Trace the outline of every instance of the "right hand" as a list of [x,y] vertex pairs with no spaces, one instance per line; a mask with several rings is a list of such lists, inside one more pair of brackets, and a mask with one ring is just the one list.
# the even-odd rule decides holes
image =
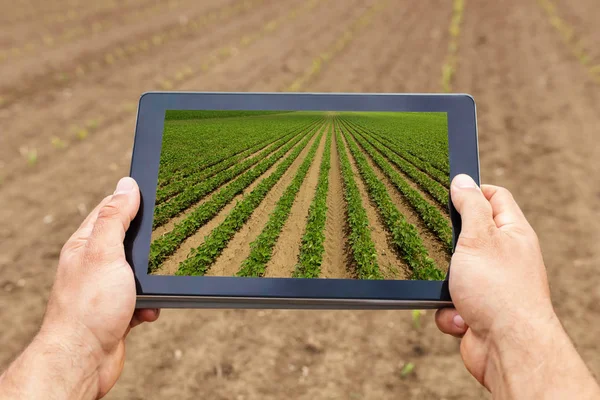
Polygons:
[[442,332],[463,338],[461,345],[461,354],[467,368],[478,381],[490,389],[487,374],[490,370],[493,353],[506,339],[511,338],[521,341],[534,332],[559,324],[552,306],[546,272],[537,236],[508,190],[496,186],[484,185],[480,189],[468,175],[458,175],[453,181],[451,187],[452,200],[462,219],[462,228],[452,260],[449,279],[449,287],[455,308],[439,309],[436,315],[436,323]]

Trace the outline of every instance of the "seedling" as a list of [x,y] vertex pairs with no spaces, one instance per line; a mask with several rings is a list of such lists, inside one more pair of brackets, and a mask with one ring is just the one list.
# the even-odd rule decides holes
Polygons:
[[415,329],[420,329],[421,325],[421,317],[424,313],[420,310],[413,310],[412,313],[412,319],[413,325]]
[[400,374],[403,378],[413,373],[415,366],[412,362],[407,362],[402,368]]
[[76,135],[78,139],[82,140],[86,139],[89,135],[89,131],[87,129],[83,128],[77,131]]
[[65,148],[66,146],[66,142],[57,137],[53,137],[51,141],[52,144],[54,148],[61,149]]

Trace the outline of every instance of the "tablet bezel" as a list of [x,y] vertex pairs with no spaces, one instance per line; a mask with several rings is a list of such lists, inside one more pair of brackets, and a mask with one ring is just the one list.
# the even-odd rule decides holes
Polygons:
[[[165,115],[165,110],[275,110],[447,112],[451,178],[460,173],[468,174],[479,184],[479,161],[475,102],[469,94],[366,94],[344,93],[240,93],[218,92],[149,92],[142,95],[139,102],[130,174],[139,184],[142,201],[139,212],[127,233],[125,243],[126,256],[135,273],[139,307],[246,307],[329,308],[431,308],[451,304],[447,281],[388,280],[374,281],[339,279],[257,278],[192,276],[188,277],[151,275],[147,274],[154,205]],[[450,202],[450,213],[453,225],[454,243],[460,231],[460,217]]]

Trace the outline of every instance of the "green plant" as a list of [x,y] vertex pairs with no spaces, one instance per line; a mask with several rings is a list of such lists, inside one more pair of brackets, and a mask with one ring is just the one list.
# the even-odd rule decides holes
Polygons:
[[310,206],[305,231],[302,238],[298,262],[293,277],[314,278],[319,277],[321,270],[321,266],[325,249],[324,246],[325,234],[324,232],[327,214],[327,203],[328,179],[330,167],[331,147],[332,132],[329,130],[327,134],[326,143],[320,168],[316,191]]
[[357,275],[359,279],[383,279],[377,260],[376,249],[371,237],[368,218],[362,202],[361,196],[355,181],[354,176],[349,159],[344,147],[338,125],[336,122],[335,130],[337,149],[340,161],[344,188],[344,195],[348,207],[347,214],[347,218],[350,229],[350,233],[348,239],[356,266]]
[[412,362],[407,362],[402,368],[400,372],[401,377],[403,377],[403,378],[413,373],[415,366]]
[[186,238],[194,234],[197,230],[211,219],[227,204],[257,179],[272,166],[300,141],[304,137],[302,142],[284,162],[287,162],[292,155],[300,152],[299,148],[303,148],[308,141],[310,136],[308,132],[303,135],[299,135],[290,142],[248,171],[241,175],[235,180],[212,195],[209,200],[197,207],[170,231],[151,243],[149,267],[150,271],[156,270],[166,258],[175,252]]
[[288,186],[276,204],[275,209],[271,214],[268,221],[260,234],[255,241],[250,244],[251,251],[249,255],[243,262],[237,276],[246,276],[259,277],[264,275],[267,264],[271,258],[273,248],[288,217],[297,194],[304,180],[313,161],[323,134],[322,131],[314,142],[308,154],[297,171],[292,181]]
[[346,132],[344,136],[355,161],[360,174],[366,186],[370,197],[375,204],[392,238],[392,242],[399,252],[402,258],[412,270],[412,279],[437,280],[444,278],[443,272],[436,268],[434,261],[430,258],[416,227],[408,222],[395,206],[384,184],[379,179],[372,169],[351,135]]
[[261,181],[258,186],[240,201],[236,205],[221,224],[212,231],[205,239],[204,243],[190,252],[190,256],[179,265],[176,275],[182,275],[186,276],[195,275],[204,275],[218,256],[219,256],[231,238],[244,224],[256,208],[271,189],[279,180],[307,145],[310,139],[314,136],[314,132],[305,138],[300,145],[295,148],[278,166],[275,171]]

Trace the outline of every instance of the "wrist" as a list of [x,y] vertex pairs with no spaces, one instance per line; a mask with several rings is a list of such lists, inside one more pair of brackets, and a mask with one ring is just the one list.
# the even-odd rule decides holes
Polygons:
[[5,373],[0,383],[0,390],[8,399],[13,398],[23,399],[44,397],[50,399],[56,398],[67,399],[95,399],[98,395],[98,378],[99,355],[95,349],[79,331],[63,329],[59,331],[44,325],[32,342]]
[[522,318],[513,318],[513,325],[506,329],[490,332],[489,350],[484,383],[496,398],[518,398],[529,399],[564,398],[570,393],[579,393],[582,399],[593,398],[584,396],[584,393],[596,393],[597,386],[589,371],[581,359],[551,306],[543,312],[532,313]]

